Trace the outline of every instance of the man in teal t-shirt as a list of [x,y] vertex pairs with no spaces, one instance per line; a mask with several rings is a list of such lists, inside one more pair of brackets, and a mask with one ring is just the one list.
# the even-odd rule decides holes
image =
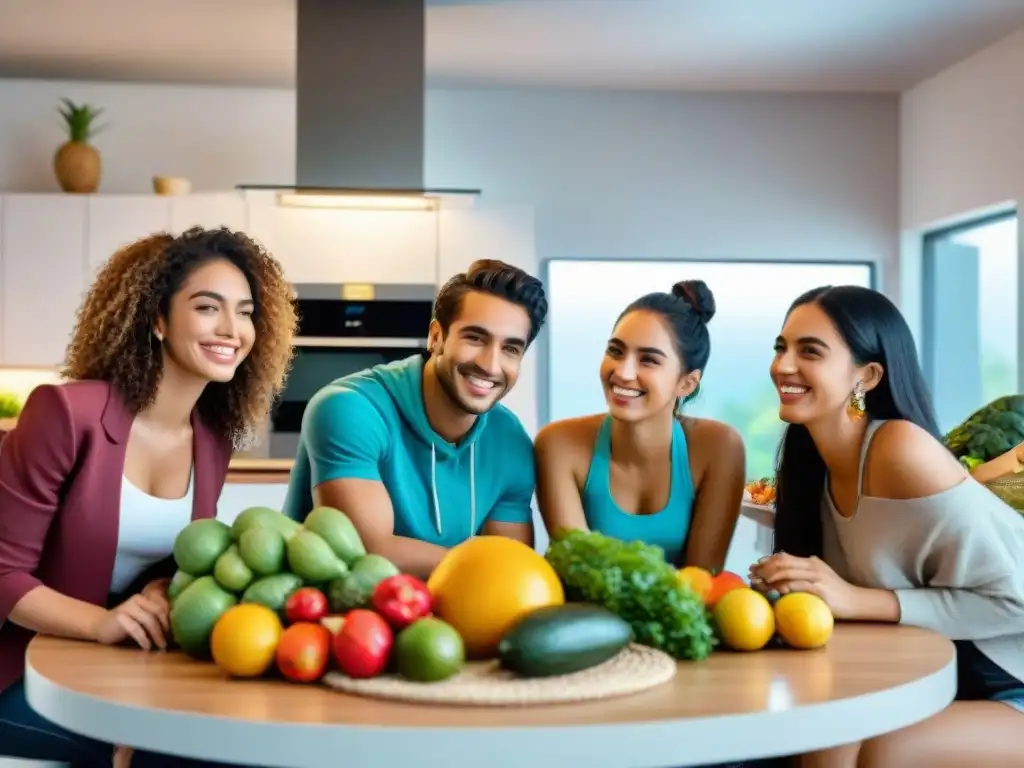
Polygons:
[[406,572],[427,576],[451,547],[479,533],[505,535],[533,545],[532,503],[535,481],[533,442],[516,416],[499,402],[517,382],[523,356],[545,322],[547,304],[541,280],[503,262],[482,259],[448,281],[436,297],[426,353],[343,377],[322,388],[309,402],[303,418],[299,447],[284,506],[285,514],[301,522],[314,506],[325,505],[345,511],[357,527],[369,551],[385,556]]

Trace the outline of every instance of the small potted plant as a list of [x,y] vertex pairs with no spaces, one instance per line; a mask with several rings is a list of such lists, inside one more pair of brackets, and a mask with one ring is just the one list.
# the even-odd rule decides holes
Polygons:
[[88,141],[99,131],[94,121],[103,111],[87,104],[77,105],[66,98],[62,99],[63,107],[59,110],[68,133],[68,140],[57,150],[54,160],[55,173],[63,191],[73,193],[94,193],[99,185],[101,173],[101,161],[99,152]]

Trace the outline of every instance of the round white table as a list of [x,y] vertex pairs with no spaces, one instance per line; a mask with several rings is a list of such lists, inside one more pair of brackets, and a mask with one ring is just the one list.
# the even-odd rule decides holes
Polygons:
[[600,702],[515,708],[420,705],[357,697],[322,688],[271,681],[228,681],[213,665],[194,662],[177,653],[149,653],[45,637],[35,638],[28,651],[25,681],[28,703],[42,716],[70,730],[108,742],[197,759],[292,768],[317,768],[334,763],[355,766],[465,768],[562,768],[567,765],[615,768],[701,765],[798,753],[857,741],[908,726],[943,710],[953,699],[956,686],[955,652],[952,643],[929,631],[910,627],[842,623],[826,648],[814,651],[768,650],[746,654],[718,651],[704,662],[680,664],[674,680],[645,692]]

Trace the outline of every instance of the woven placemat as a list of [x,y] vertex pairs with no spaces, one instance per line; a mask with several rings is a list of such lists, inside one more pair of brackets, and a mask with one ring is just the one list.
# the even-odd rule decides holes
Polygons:
[[636,693],[669,681],[676,673],[677,663],[664,652],[637,644],[631,644],[614,657],[599,665],[572,674],[541,678],[522,678],[500,668],[497,661],[470,662],[456,675],[446,680],[434,683],[422,683],[405,680],[393,674],[367,679],[354,679],[337,672],[328,673],[322,681],[329,687],[347,693],[379,698],[421,703],[498,706],[551,704],[602,699]]
[[1024,511],[1024,473],[1015,473],[997,478],[988,482],[984,485],[1007,504],[1020,512]]

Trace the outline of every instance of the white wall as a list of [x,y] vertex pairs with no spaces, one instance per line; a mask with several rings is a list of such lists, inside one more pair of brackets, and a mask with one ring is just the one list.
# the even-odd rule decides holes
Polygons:
[[[567,257],[599,258],[874,259],[884,262],[883,279],[887,293],[897,289],[898,215],[898,104],[895,96],[819,95],[670,94],[617,92],[481,90],[428,92],[426,181],[433,186],[478,186],[488,198],[535,207],[538,258]],[[229,188],[240,182],[291,183],[294,177],[294,94],[286,91],[0,80],[0,190],[53,191],[52,154],[62,139],[56,105],[62,96],[104,107],[109,128],[95,140],[104,154],[104,192],[148,191],[152,174],[186,174],[197,190]]]
[[1020,152],[1024,129],[1024,92],[1019,85],[1024,74],[1024,30],[1019,31],[903,93],[900,106],[901,222],[905,229],[917,230],[952,221],[1006,205],[1024,197],[1024,153]]
[[183,175],[192,179],[194,191],[228,189],[245,182],[291,183],[294,178],[294,94],[288,91],[140,85],[69,83],[23,80],[0,80],[0,189],[13,192],[59,192],[52,168],[53,154],[65,137],[57,110],[62,97],[104,108],[99,124],[108,126],[93,141],[103,154],[102,192],[152,192],[152,175]]
[[487,194],[526,200],[535,205],[539,257],[648,258],[885,259],[897,250],[897,107],[889,97],[478,91],[431,93],[428,130],[428,177],[437,184],[480,183]]

